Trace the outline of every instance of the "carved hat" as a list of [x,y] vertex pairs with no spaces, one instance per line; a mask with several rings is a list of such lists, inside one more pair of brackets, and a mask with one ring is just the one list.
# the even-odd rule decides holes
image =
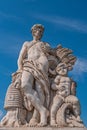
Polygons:
[[32,26],[31,30],[32,32],[37,29],[41,29],[43,33],[44,29],[44,26],[40,24],[36,24]]

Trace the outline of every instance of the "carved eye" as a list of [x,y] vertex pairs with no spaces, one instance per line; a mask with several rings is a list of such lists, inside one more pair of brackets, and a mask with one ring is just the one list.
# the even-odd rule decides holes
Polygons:
[[34,29],[33,32],[34,33],[36,33],[38,31],[42,34],[43,33],[41,29],[39,27],[38,29]]

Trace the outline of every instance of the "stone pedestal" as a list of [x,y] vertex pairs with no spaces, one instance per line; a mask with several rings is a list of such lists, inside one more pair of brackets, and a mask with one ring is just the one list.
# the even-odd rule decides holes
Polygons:
[[17,128],[19,127],[15,128],[8,128],[2,127],[4,128],[0,128],[0,130],[87,130],[87,128],[76,128],[78,127],[72,128],[66,127],[62,128],[48,127],[36,127],[38,128],[32,127],[27,127],[25,128],[21,127]]

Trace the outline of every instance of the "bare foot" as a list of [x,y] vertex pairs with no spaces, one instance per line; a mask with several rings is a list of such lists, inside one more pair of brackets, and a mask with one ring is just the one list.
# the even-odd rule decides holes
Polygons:
[[20,127],[21,125],[21,121],[17,121],[19,120],[15,121],[12,123],[10,124],[14,124],[12,126],[16,127]]
[[38,122],[36,119],[32,118],[29,123],[29,127],[33,127],[37,126]]
[[69,127],[74,127],[74,125],[72,124],[68,124]]
[[47,123],[45,122],[40,122],[40,123],[36,125],[39,127],[43,127],[47,125]]
[[51,123],[51,126],[54,127],[58,127],[58,124],[56,123]]
[[22,126],[24,127],[28,127],[30,125],[27,123]]

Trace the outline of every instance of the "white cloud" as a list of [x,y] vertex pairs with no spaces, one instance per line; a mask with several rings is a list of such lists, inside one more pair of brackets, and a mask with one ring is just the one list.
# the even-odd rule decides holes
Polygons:
[[87,59],[79,58],[78,59],[76,62],[76,64],[75,64],[73,69],[71,73],[74,79],[79,80],[77,81],[82,80],[84,79],[84,74],[86,74],[87,72]]
[[48,16],[50,15],[46,16],[48,15],[39,14],[35,14],[34,17],[36,17],[38,19],[45,20],[43,21],[49,22],[55,25],[60,27],[61,25],[61,28],[70,29],[74,29],[72,30],[78,31],[82,33],[87,33],[87,24],[86,23],[79,21],[81,20],[72,19],[64,17],[56,16]]
[[75,65],[74,70],[80,73],[87,72],[87,59],[78,58],[78,60],[77,60]]

